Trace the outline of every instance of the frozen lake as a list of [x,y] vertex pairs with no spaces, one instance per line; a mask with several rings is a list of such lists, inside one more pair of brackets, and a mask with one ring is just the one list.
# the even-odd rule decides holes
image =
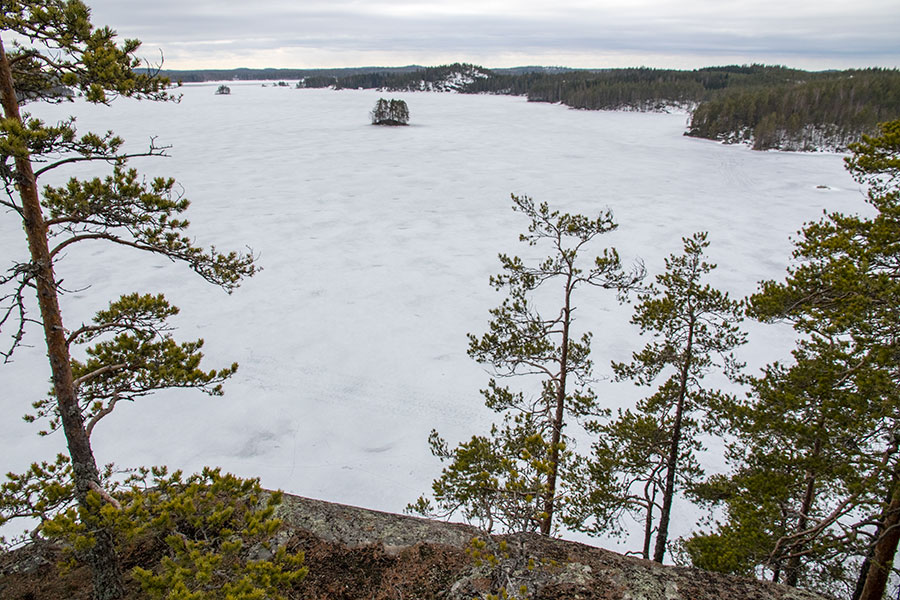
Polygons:
[[[98,461],[128,466],[162,464],[190,471],[212,464],[291,493],[396,512],[427,490],[441,468],[426,447],[429,430],[436,428],[452,443],[487,430],[493,417],[478,393],[490,376],[466,355],[466,333],[483,333],[491,309],[503,299],[487,285],[500,252],[535,258],[541,254],[516,241],[527,220],[510,209],[510,193],[525,194],[564,211],[593,214],[609,206],[621,227],[594,246],[615,245],[626,263],[641,257],[654,275],[668,254],[681,251],[681,237],[708,230],[716,284],[738,298],[754,291],[760,279],[782,277],[791,251],[790,235],[825,209],[864,210],[863,195],[844,169],[841,156],[762,153],[682,136],[687,115],[575,111],[558,105],[527,103],[523,98],[425,93],[382,94],[372,91],[301,90],[234,83],[230,96],[216,96],[214,84],[185,86],[180,105],[117,100],[111,108],[71,104],[28,107],[48,121],[77,113],[80,131],[114,129],[137,152],[155,135],[159,144],[172,144],[171,158],[132,161],[145,174],[175,176],[193,203],[188,215],[197,241],[224,249],[251,246],[264,270],[229,297],[180,265],[98,242],[71,249],[56,271],[74,293],[63,298],[64,321],[72,329],[123,292],[162,292],[180,309],[178,339],[204,337],[207,369],[237,361],[242,366],[219,399],[188,391],[165,392],[118,408],[92,434]],[[43,438],[18,418],[50,387],[41,331],[33,327],[12,364],[0,366],[2,471],[22,471],[31,461],[49,458],[65,447],[61,435]],[[641,342],[629,321],[632,308],[618,306],[612,294],[585,288],[577,299],[579,328],[594,332],[593,356],[598,378],[609,376],[609,360],[626,360]],[[788,357],[791,331],[755,325],[743,355],[753,366]],[[410,128],[380,128],[369,125],[368,114],[380,96],[405,99],[412,115]],[[0,218],[0,255],[7,264],[25,253],[24,236],[14,214]],[[641,393],[632,386],[600,380],[594,388],[607,407],[627,406]],[[688,532],[696,515],[683,503],[676,505],[674,537]],[[58,173],[105,173],[101,164]],[[704,461],[712,470],[722,466],[714,451]]]

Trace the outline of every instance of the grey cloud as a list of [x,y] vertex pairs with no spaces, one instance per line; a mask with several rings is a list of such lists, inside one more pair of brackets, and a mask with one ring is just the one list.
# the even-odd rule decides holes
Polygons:
[[234,57],[242,51],[316,49],[320,55],[325,51],[405,53],[409,55],[458,54],[459,60],[467,60],[467,55],[539,52],[543,55],[612,52],[639,54],[744,55],[764,61],[768,55],[827,59],[846,57],[866,63],[868,56],[900,64],[900,11],[884,2],[859,2],[849,8],[844,2],[692,2],[674,8],[674,2],[633,2],[626,7],[568,3],[570,8],[536,13],[519,8],[478,15],[468,13],[435,17],[388,9],[420,6],[421,2],[392,0],[379,3],[344,0],[296,3],[265,1],[245,3],[161,0],[152,4],[105,0],[92,3],[97,23],[109,23],[124,36],[141,38],[150,49],[160,47],[168,56],[178,53],[179,63],[189,61],[189,50],[212,44]]

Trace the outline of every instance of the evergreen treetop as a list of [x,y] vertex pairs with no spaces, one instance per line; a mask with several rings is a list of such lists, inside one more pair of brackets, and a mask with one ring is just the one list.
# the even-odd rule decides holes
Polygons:
[[377,125],[385,125],[392,126],[407,125],[410,117],[408,107],[405,101],[396,99],[386,100],[380,97],[371,113],[372,124]]

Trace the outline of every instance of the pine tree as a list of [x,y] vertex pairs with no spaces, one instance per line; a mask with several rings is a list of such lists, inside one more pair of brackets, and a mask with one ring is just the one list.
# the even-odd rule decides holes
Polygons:
[[[900,333],[900,276],[900,120],[880,125],[880,136],[863,136],[862,141],[851,145],[852,154],[847,160],[847,168],[856,180],[867,188],[867,201],[877,212],[872,218],[834,213],[804,227],[795,245],[794,256],[798,265],[789,269],[785,283],[763,282],[760,293],[753,299],[754,310],[761,318],[788,320],[801,335],[839,339],[851,346],[853,354],[869,368],[891,378],[896,388],[900,381],[896,358]],[[868,561],[860,578],[859,599],[880,600],[884,593],[890,568],[900,537],[900,528],[896,527],[900,510],[900,456],[897,449],[897,437],[900,430],[900,412],[895,393],[864,398],[870,404],[869,413],[880,415],[867,437],[878,441],[873,458],[865,467],[869,473],[869,493],[880,508],[870,519],[878,524]],[[840,515],[830,515],[819,526],[835,521]],[[887,489],[887,501],[882,493]]]
[[[638,474],[627,475],[630,468],[617,457],[611,459],[611,466],[627,476],[627,484],[620,491],[627,496],[635,483],[643,483],[648,486],[642,506],[645,511],[645,548],[648,544],[652,513],[656,507],[656,494],[660,496],[653,560],[662,562],[666,551],[671,511],[678,480],[690,474],[692,479],[700,472],[692,457],[700,446],[694,438],[703,416],[730,400],[724,393],[702,387],[703,377],[715,368],[730,377],[735,377],[740,366],[731,352],[746,340],[737,325],[742,319],[743,305],[705,283],[702,279],[716,266],[705,261],[702,254],[709,245],[706,233],[698,233],[689,238],[683,238],[684,254],[666,258],[666,269],[640,298],[631,322],[640,327],[642,334],[649,333],[656,339],[634,355],[631,363],[612,363],[618,379],[633,379],[636,385],[650,386],[661,376],[665,377],[654,394],[637,404],[638,417],[629,412],[621,414],[617,425],[597,429],[603,434],[625,436],[624,444],[638,443],[648,452]],[[658,443],[648,445],[648,440],[632,438],[646,433],[646,423],[655,423],[658,428],[653,434]],[[601,456],[616,448],[617,444],[595,447]],[[645,424],[641,427],[623,427],[629,421]]]
[[373,125],[389,125],[394,126],[407,125],[409,120],[409,111],[406,102],[402,100],[391,99],[390,101],[380,98],[370,114]]
[[405,101],[392,99],[390,103],[389,111],[391,120],[401,124],[407,124],[409,120],[409,112],[408,107]]
[[[587,385],[591,379],[590,332],[576,338],[573,330],[576,290],[585,286],[616,290],[621,297],[636,286],[643,276],[643,266],[624,272],[615,249],[607,249],[588,266],[582,266],[583,253],[594,239],[617,228],[608,210],[594,218],[551,211],[546,202],[536,205],[531,198],[513,195],[513,209],[531,219],[528,231],[519,238],[531,246],[549,246],[551,254],[536,266],[528,266],[519,258],[500,254],[503,272],[489,280],[496,290],[507,290],[508,296],[490,315],[489,332],[480,337],[469,334],[469,355],[479,363],[491,365],[496,375],[482,392],[487,407],[507,415],[503,429],[493,428],[490,439],[477,436],[451,453],[436,433],[432,434],[433,453],[450,463],[433,487],[441,512],[450,512],[463,505],[471,507],[472,500],[492,497],[488,493],[477,495],[478,478],[485,474],[484,492],[500,491],[503,498],[517,500],[514,514],[527,514],[527,518],[505,519],[527,524],[526,529],[537,529],[546,536],[552,532],[559,496],[560,477],[569,456],[564,429],[572,418],[598,414],[597,398]],[[540,379],[541,391],[537,399],[499,384],[496,379],[533,375]],[[550,310],[551,317],[542,316],[533,297],[537,289],[550,284],[558,284],[562,302]],[[487,469],[472,457],[475,449],[493,466]],[[431,505],[422,498],[413,508],[428,513]]]
[[389,104],[388,101],[383,98],[379,98],[371,114],[372,124],[378,124],[383,122],[390,118]]
[[77,560],[92,541],[94,529],[101,528],[111,532],[118,545],[144,548],[139,564],[131,569],[131,575],[145,597],[170,600],[188,598],[198,600],[267,598],[286,599],[306,574],[303,552],[290,551],[282,523],[274,514],[284,494],[263,490],[257,479],[244,480],[216,469],[205,468],[199,473],[185,477],[180,471],[170,474],[165,467],[132,469],[124,480],[107,467],[102,474],[110,490],[109,502],[87,523],[75,505],[70,462],[60,455],[54,463],[35,464],[26,474],[12,478],[0,486],[0,512],[41,517],[41,537],[60,543],[65,561]]
[[[64,293],[55,272],[69,245],[100,241],[156,253],[187,264],[205,279],[229,291],[254,270],[252,256],[201,250],[183,232],[188,222],[179,217],[189,204],[175,192],[175,181],[160,178],[145,182],[126,164],[131,157],[163,155],[164,149],[154,145],[139,155],[122,152],[123,140],[110,133],[77,135],[73,118],[54,125],[35,119],[20,109],[29,102],[58,102],[66,99],[66,89],[80,91],[88,102],[105,104],[119,96],[168,101],[167,81],[148,73],[136,73],[138,41],[126,40],[119,47],[112,29],[92,27],[89,9],[78,0],[47,0],[6,3],[0,19],[0,95],[4,117],[0,123],[0,169],[9,197],[0,203],[21,219],[28,241],[29,259],[14,266],[0,281],[9,292],[4,293],[0,327],[14,325],[12,348],[3,353],[7,358],[22,340],[27,322],[25,294],[36,291],[52,375],[54,406],[40,404],[38,412],[50,416],[66,434],[76,495],[85,518],[96,515],[105,493],[91,446],[89,426],[114,407],[117,395],[140,395],[155,387],[178,385],[215,388],[216,382],[234,369],[205,373],[197,369],[200,341],[183,347],[147,333],[175,310],[161,299],[148,296],[125,297],[98,314],[99,321],[69,333],[64,324],[59,298]],[[120,568],[110,533],[101,527],[95,531],[88,556],[97,600],[123,596]],[[86,181],[70,180],[64,187],[39,189],[39,176],[76,161],[113,164],[111,175]],[[85,364],[72,360],[71,344],[98,339],[102,333],[114,338],[102,338]],[[178,358],[185,360],[181,371],[162,374]],[[142,356],[144,363],[136,366],[133,359],[146,350],[160,357]],[[158,380],[147,383],[146,374],[155,373]],[[8,52],[4,40],[14,40]]]
[[[597,438],[591,456],[578,460],[577,466],[570,470],[570,507],[565,520],[570,527],[594,535],[625,535],[624,516],[628,516],[643,525],[643,541],[639,555],[645,559],[651,559],[651,547],[665,482],[666,468],[672,419],[648,413],[646,401],[638,402],[637,410],[620,410],[616,419],[608,422],[591,421],[585,428]],[[677,484],[687,485],[697,480],[703,474],[693,456],[700,450],[699,444],[689,436],[693,431],[683,427]]]
[[727,476],[718,475],[692,490],[700,500],[725,507],[724,519],[716,522],[714,531],[697,533],[684,542],[694,566],[725,572],[763,575],[792,586],[802,586],[838,595],[849,595],[846,589],[858,556],[866,554],[857,520],[869,510],[870,495],[859,493],[869,485],[872,457],[878,454],[872,435],[878,416],[872,413],[870,398],[896,394],[895,386],[882,370],[870,368],[845,340],[819,338],[800,341],[789,366],[776,363],[766,367],[762,377],[752,379],[752,391],[744,402],[733,405],[721,420],[733,438],[725,454],[734,471]]
[[[545,428],[533,414],[522,413],[514,415],[505,415],[502,425],[493,425],[488,435],[476,435],[452,449],[436,431],[432,431],[429,440],[432,454],[448,465],[432,486],[432,493],[435,503],[423,496],[408,506],[406,510],[431,517],[446,518],[459,511],[467,522],[475,524],[487,533],[491,533],[496,526],[506,532],[529,532],[538,530],[542,524],[544,507],[543,502],[548,490],[547,482],[549,449]],[[567,464],[571,455],[566,448],[561,448],[557,459],[560,464]]]

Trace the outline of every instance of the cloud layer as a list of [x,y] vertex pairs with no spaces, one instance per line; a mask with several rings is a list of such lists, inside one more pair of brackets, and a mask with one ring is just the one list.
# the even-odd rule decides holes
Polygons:
[[279,0],[259,0],[254,3],[161,0],[151,3],[116,0],[91,1],[95,23],[112,25],[123,36],[143,39],[148,59],[161,49],[169,68],[294,67],[431,64],[460,60],[496,67],[526,64],[564,65],[577,67],[666,66],[684,68],[727,63],[765,62],[814,69],[873,66],[900,67],[900,8],[895,1],[865,0],[852,3],[830,0],[814,2],[757,0],[745,2],[697,0],[679,3],[658,0],[638,0],[627,2],[564,0],[557,3],[497,0],[431,0],[345,0],[290,2]]

